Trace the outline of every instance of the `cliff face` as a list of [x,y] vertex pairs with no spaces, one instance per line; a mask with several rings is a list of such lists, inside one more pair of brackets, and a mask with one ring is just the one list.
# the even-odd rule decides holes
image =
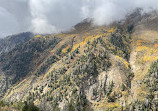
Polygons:
[[[70,32],[53,35],[38,35],[21,45],[15,48],[10,53],[5,53],[1,59],[1,65],[3,74],[0,78],[4,82],[0,87],[3,91],[4,95],[2,97],[3,101],[12,102],[12,106],[14,106],[22,101],[32,102],[42,110],[47,111],[61,110],[62,111],[84,111],[113,110],[117,111],[122,110],[143,110],[148,109],[156,110],[157,103],[158,71],[158,66],[157,62],[158,58],[158,40],[157,23],[157,13],[155,12],[148,14],[141,15],[139,9],[136,12],[130,15],[122,22],[116,23],[106,26],[94,27],[90,25],[90,20],[76,25],[74,30]],[[8,87],[3,87],[8,83],[9,83]]]

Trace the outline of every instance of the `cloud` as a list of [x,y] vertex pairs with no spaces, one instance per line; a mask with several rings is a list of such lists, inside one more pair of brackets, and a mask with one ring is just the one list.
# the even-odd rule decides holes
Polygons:
[[[32,17],[32,25],[31,29],[36,32],[41,31],[41,33],[53,33],[58,32],[62,30],[66,30],[69,29],[78,22],[81,21],[82,17],[81,19],[80,14],[81,16],[80,11],[81,4],[80,0],[75,0],[77,1],[71,0],[46,0],[31,0],[29,1],[30,7],[30,9]],[[41,26],[43,27],[38,27]],[[44,29],[46,30],[43,30]]]
[[27,7],[29,7],[26,0],[0,0],[0,38],[2,38],[6,36],[11,34],[15,34],[20,32],[27,31],[28,26],[30,25],[30,17],[29,19],[30,15],[29,8]]
[[151,11],[151,7],[153,9],[158,9],[158,1],[152,0],[131,0],[133,1],[127,0],[84,0],[84,5],[82,7],[82,15],[85,17],[89,17],[94,19],[94,24],[97,25],[109,24],[114,21],[123,19],[127,14],[137,8],[142,8],[146,11]]
[[15,20],[14,15],[13,15],[10,13],[5,9],[0,7],[0,22],[1,20],[0,25],[0,36],[5,36],[11,33],[15,33],[19,31],[17,31],[18,29],[18,22]]
[[86,18],[92,18],[94,19],[94,23],[95,25],[99,25],[108,24],[114,21],[123,19],[126,15],[128,13],[136,8],[141,7],[139,8],[144,8],[145,11],[148,11],[152,9],[158,9],[158,1],[154,0],[0,0],[0,37],[10,34],[18,33],[24,31],[29,31],[37,33],[54,33],[66,30],[68,30],[74,25]]
[[55,32],[53,33],[57,32],[58,32],[58,31],[55,26],[54,26],[50,24],[49,24],[47,20],[43,18],[35,18],[32,20],[32,24],[31,27],[34,33],[51,33]]

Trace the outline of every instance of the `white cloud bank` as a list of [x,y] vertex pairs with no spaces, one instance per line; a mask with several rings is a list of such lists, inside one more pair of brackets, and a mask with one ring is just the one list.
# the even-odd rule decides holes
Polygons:
[[92,18],[94,19],[94,23],[98,25],[108,24],[114,21],[122,19],[126,16],[125,15],[136,8],[144,8],[144,10],[154,9],[158,9],[158,0],[0,0],[0,37],[3,37],[9,34],[20,33],[18,32],[27,31],[31,31],[37,33],[54,33],[59,32],[62,30],[67,30],[71,28],[72,26],[86,18]]

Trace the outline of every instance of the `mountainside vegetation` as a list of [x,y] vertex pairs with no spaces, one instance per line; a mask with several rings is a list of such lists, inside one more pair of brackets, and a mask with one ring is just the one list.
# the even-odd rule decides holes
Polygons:
[[15,48],[15,47],[28,41],[34,36],[34,34],[30,32],[23,32],[25,33],[21,33],[16,35],[9,36],[4,39],[0,39],[0,50],[1,48],[0,53],[1,54],[2,54],[10,51]]
[[[158,17],[153,16],[155,12],[142,15],[139,9],[134,12],[123,21],[118,22],[105,26],[95,26],[91,25],[91,20],[87,19],[75,26],[74,29],[69,32],[62,33],[54,35],[53,34],[47,35],[37,35],[14,47],[13,49],[1,54],[0,59],[0,83],[0,96],[1,100],[0,105],[0,111],[10,110],[33,111],[157,111],[158,109],[158,36],[157,27],[155,27],[155,20],[158,20]],[[154,23],[154,30],[151,24],[148,23]]]

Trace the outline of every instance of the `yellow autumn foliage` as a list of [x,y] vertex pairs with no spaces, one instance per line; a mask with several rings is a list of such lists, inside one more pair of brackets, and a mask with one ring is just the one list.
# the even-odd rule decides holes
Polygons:
[[117,103],[109,103],[108,106],[108,108],[111,108],[117,107],[121,106]]
[[137,46],[136,51],[144,51],[149,49],[149,47],[145,46]]
[[144,56],[140,59],[145,62],[149,62],[150,61],[151,62],[158,59],[158,56],[154,55],[158,52],[157,48],[158,44],[154,44],[151,48],[151,46],[144,46],[142,45],[142,41],[140,40],[138,40],[137,43],[136,51],[139,51],[137,52],[141,51],[145,51],[144,54],[146,56]]
[[129,68],[129,63],[128,62],[124,60],[124,63],[127,68]]
[[117,58],[123,62],[127,69],[128,67],[129,69],[129,63],[127,61],[120,57],[116,55]]
[[[85,45],[88,41],[92,42],[94,40],[100,37],[106,36],[107,34],[106,33],[100,34],[97,33],[93,35],[87,35],[90,33],[87,33],[86,36],[83,37],[83,41],[78,44],[74,45],[72,51],[73,51],[80,46],[81,46]],[[111,33],[115,31],[116,29],[117,28],[112,28],[107,32]],[[109,49],[113,49],[113,47],[109,47]],[[120,53],[122,53],[121,51]]]
[[141,40],[137,40],[137,46],[141,46],[142,45],[142,41]]
[[46,36],[44,36],[43,37],[46,41]]
[[122,61],[122,58],[116,55],[116,57]]
[[157,48],[158,46],[158,44],[156,44],[153,46]]
[[108,44],[107,43],[106,47],[111,50],[111,49],[115,49],[115,47],[113,47]]
[[90,36],[87,36],[84,41],[87,42],[89,42],[87,41],[94,37]]
[[150,61],[154,61],[158,59],[158,56],[145,56],[144,58],[143,56],[143,61],[147,62]]
[[122,94],[125,95],[126,95],[127,92],[123,91],[122,90]]
[[34,37],[38,37],[36,38],[41,37],[42,37],[42,35],[37,35]]
[[80,43],[73,46],[72,51],[76,50],[79,46],[85,45],[87,42],[80,42]]
[[9,98],[10,96],[14,94],[14,90],[12,91],[6,96],[5,97],[5,98]]
[[150,55],[157,52],[157,50],[155,49],[148,49],[147,54],[148,55]]
[[112,33],[116,30],[116,28],[112,28],[107,32]]
[[102,108],[106,106],[106,104],[102,103],[98,105],[98,108]]
[[67,51],[70,47],[70,45],[69,45],[61,51],[64,53],[68,52]]
[[76,50],[79,46],[83,46],[84,45],[89,41],[91,42],[92,41],[102,36],[100,35],[102,34],[98,34],[95,36],[89,36],[85,37],[84,41],[83,41],[78,44],[74,45],[72,51]]

